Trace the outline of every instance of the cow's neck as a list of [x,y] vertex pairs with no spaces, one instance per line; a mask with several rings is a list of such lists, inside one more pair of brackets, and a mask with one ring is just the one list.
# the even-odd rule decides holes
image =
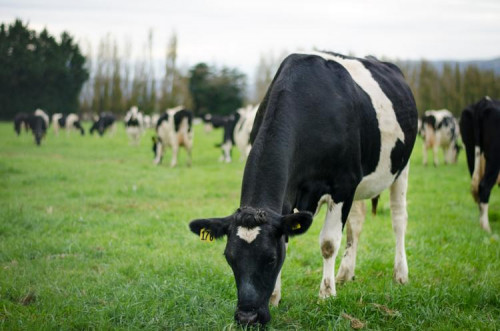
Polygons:
[[282,213],[288,183],[291,157],[290,141],[284,138],[280,139],[277,135],[262,135],[267,136],[268,140],[262,139],[257,139],[253,146],[246,165],[243,179],[240,206],[250,206],[256,208],[266,208],[280,214]]

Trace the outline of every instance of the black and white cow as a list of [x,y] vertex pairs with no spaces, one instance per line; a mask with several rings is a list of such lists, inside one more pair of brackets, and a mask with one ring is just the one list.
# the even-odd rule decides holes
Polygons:
[[41,109],[36,109],[34,113],[35,116],[39,116],[40,117],[44,120],[46,128],[46,131],[49,127],[50,123],[49,116]]
[[204,128],[207,133],[211,131],[215,128],[224,128],[225,125],[230,121],[231,121],[231,115],[224,116],[224,115],[211,114],[207,113],[202,116],[202,120],[204,123]]
[[137,106],[133,106],[127,113],[124,119],[127,134],[130,138],[131,144],[136,145],[138,144],[143,130],[143,114],[139,111]]
[[438,164],[438,151],[440,147],[443,151],[445,164],[457,162],[460,149],[458,142],[459,134],[459,130],[457,121],[449,110],[443,109],[441,110],[429,110],[424,113],[420,130],[423,140],[423,164],[427,166],[427,159],[428,149],[432,149],[433,153],[433,162],[436,167]]
[[99,116],[94,122],[92,126],[89,131],[91,135],[96,130],[101,137],[104,133],[109,127],[113,133],[115,130],[115,122],[116,118],[115,117],[112,113],[108,112],[102,112]]
[[72,113],[68,114],[56,113],[52,115],[52,124],[55,134],[58,135],[60,129],[66,129],[67,135],[69,135],[70,131],[74,130],[78,130],[82,136],[85,132],[80,122],[78,115]]
[[240,152],[240,160],[243,161],[248,155],[251,149],[250,136],[258,107],[250,105],[246,107],[239,109],[234,113],[226,117],[226,122],[223,127],[224,128],[223,135],[223,141],[220,146],[222,151],[220,161],[228,163],[231,162],[232,148],[235,144]]
[[170,166],[175,167],[177,163],[177,158],[179,147],[184,146],[188,154],[187,164],[190,166],[192,161],[192,152],[194,133],[192,127],[193,113],[182,106],[178,106],[178,107],[167,110],[164,114],[160,116],[156,125],[156,136],[153,137],[153,151],[155,155],[154,163],[157,165],[161,163],[166,147],[171,147],[173,152]]
[[327,203],[327,214],[320,236],[320,246],[324,264],[319,296],[323,298],[336,295],[334,272],[335,260],[340,247],[343,227],[347,222],[347,242],[346,249],[336,280],[353,280],[358,239],[365,216],[364,199],[373,198],[386,188],[390,188],[390,203],[393,227],[396,238],[394,277],[397,282],[406,283],[409,277],[404,242],[407,221],[406,198],[408,174],[408,163],[417,133],[417,112],[413,96],[400,70],[393,64],[379,61],[372,57],[362,59],[324,52],[313,52],[306,54],[292,54],[282,63],[258,111],[251,136],[252,146],[244,171],[240,206],[235,213],[227,217],[194,220],[190,224],[191,231],[197,234],[208,233],[216,238],[228,236],[224,254],[234,273],[238,297],[235,319],[242,324],[267,323],[270,319],[268,303],[278,304],[281,296],[280,271],[285,258],[287,237],[306,233],[321,205]]
[[14,120],[14,128],[17,135],[19,136],[23,128],[27,133],[29,129],[29,119],[30,115],[27,113],[22,112],[15,115]]
[[36,145],[40,146],[42,138],[46,135],[47,127],[48,129],[46,117],[42,116],[40,112],[35,112],[29,116],[29,126],[32,131],[33,135],[34,136]]
[[471,192],[475,201],[478,203],[480,212],[480,225],[486,231],[491,232],[488,216],[488,204],[491,190],[495,184],[500,184],[500,100],[494,100],[486,96],[478,102],[467,107],[462,111],[460,122],[460,128],[463,142],[465,146],[466,153],[469,172],[472,177],[471,186]]

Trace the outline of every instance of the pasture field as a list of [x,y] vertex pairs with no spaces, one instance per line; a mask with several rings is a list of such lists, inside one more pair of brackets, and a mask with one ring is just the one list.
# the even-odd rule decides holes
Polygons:
[[[186,168],[185,150],[181,150],[178,168],[168,168],[170,151],[161,166],[152,166],[151,131],[145,134],[139,146],[130,146],[121,123],[114,136],[80,136],[75,133],[67,137],[65,132],[56,137],[50,129],[41,147],[35,146],[31,134],[15,136],[11,123],[0,123],[0,329],[9,330],[106,329],[195,329],[206,330],[239,329],[233,319],[236,297],[233,275],[223,256],[224,239],[211,244],[202,242],[187,229],[189,220],[205,217],[227,216],[238,207],[244,163],[223,164],[218,162],[220,151],[213,146],[221,140],[222,131],[206,134],[200,125],[196,127],[193,167]],[[391,330],[499,330],[500,323],[500,187],[493,188],[490,204],[490,219],[493,235],[480,230],[478,210],[469,192],[470,180],[462,151],[457,165],[433,167],[421,165],[421,141],[419,137],[411,161],[408,201],[409,220],[406,243],[410,282],[404,286],[393,283],[394,238],[391,225],[387,191],[382,194],[377,217],[368,214],[360,240],[355,281],[337,287],[337,297],[321,301],[317,298],[322,275],[322,261],[318,240],[325,209],[316,217],[310,230],[305,234],[291,239],[283,270],[281,305],[271,308],[272,319],[268,326],[269,330],[324,330],[357,328]]]

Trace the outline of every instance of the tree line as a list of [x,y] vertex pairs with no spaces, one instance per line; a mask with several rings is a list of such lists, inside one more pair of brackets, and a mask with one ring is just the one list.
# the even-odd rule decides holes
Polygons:
[[52,112],[60,111],[71,112],[79,111],[79,96],[82,85],[88,78],[88,71],[84,68],[85,58],[81,53],[78,45],[68,33],[64,32],[57,41],[45,28],[39,33],[29,29],[21,20],[17,20],[10,25],[0,24],[0,120],[12,119],[17,112],[31,112],[38,108],[42,108]]
[[418,62],[396,62],[403,72],[414,94],[418,110],[420,115],[427,110],[449,109],[455,117],[459,117],[462,111],[466,106],[476,102],[481,98],[487,95],[496,99],[500,99],[500,74],[495,73],[494,69],[482,69],[475,65],[468,65],[463,69],[458,62],[447,62],[439,67],[426,60],[422,60]]
[[153,33],[150,29],[143,55],[134,61],[131,57],[131,46],[129,42],[120,50],[116,41],[112,36],[108,35],[101,39],[96,56],[86,55],[89,60],[87,66],[91,74],[89,81],[84,86],[80,104],[82,112],[99,113],[103,111],[111,111],[118,114],[122,114],[135,104],[143,113],[150,114],[181,105],[193,110],[196,116],[207,113],[229,114],[244,104],[246,85],[246,76],[236,69],[225,67],[219,68],[203,63],[198,63],[188,70],[179,69],[177,63],[177,37],[175,33],[170,36],[165,49],[164,65],[158,71],[158,63],[152,58],[153,40]]
[[[10,25],[0,24],[0,119],[10,119],[19,111],[30,112],[39,107],[49,112],[96,114],[106,110],[122,115],[135,104],[145,113],[159,112],[181,104],[200,115],[205,113],[228,114],[247,103],[260,103],[279,65],[285,56],[285,51],[276,56],[272,53],[261,55],[252,84],[253,95],[248,95],[248,77],[236,68],[218,67],[204,63],[198,63],[189,68],[179,68],[177,55],[178,39],[176,33],[172,33],[166,44],[162,63],[153,59],[154,34],[150,29],[141,56],[132,59],[132,44],[128,40],[121,48],[114,37],[108,34],[101,39],[95,53],[89,45],[84,52],[68,33],[64,32],[58,40],[49,34],[45,29],[39,33],[30,29],[19,19]],[[426,60],[416,61],[394,61],[403,72],[414,94],[420,115],[426,110],[447,108],[458,117],[463,108],[486,95],[500,99],[500,75],[491,70],[484,70],[475,65],[462,66],[452,62],[437,66]]]

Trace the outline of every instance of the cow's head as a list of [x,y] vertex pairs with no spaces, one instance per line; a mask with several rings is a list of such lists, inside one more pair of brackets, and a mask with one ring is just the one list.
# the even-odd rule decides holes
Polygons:
[[154,163],[158,165],[159,164],[161,163],[163,155],[163,149],[162,142],[161,138],[157,136],[153,136],[152,138],[153,144],[152,150],[153,150],[155,156],[154,159]]
[[270,320],[269,301],[275,285],[276,280],[285,258],[285,237],[305,233],[312,223],[312,214],[307,212],[300,212],[283,216],[270,211],[248,207],[241,207],[234,214],[225,218],[201,219],[192,221],[189,226],[192,232],[199,235],[204,230],[216,238],[227,236],[227,242],[224,255],[234,274],[237,289],[238,301],[235,316],[236,321],[244,325],[265,324]]

